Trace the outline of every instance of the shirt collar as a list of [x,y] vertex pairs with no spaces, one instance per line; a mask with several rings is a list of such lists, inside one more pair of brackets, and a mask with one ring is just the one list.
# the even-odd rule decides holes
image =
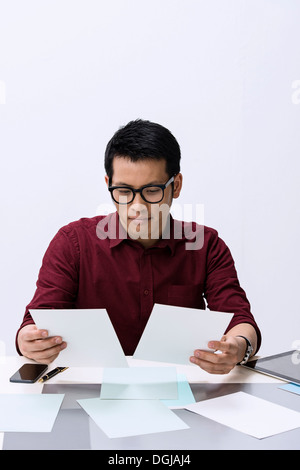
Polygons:
[[[105,223],[107,227],[106,234],[105,238],[109,238],[109,244],[110,248],[114,248],[119,245],[123,242],[129,241],[135,243],[139,243],[129,238],[127,233],[120,222],[118,213],[116,212],[106,216]],[[176,248],[177,243],[186,238],[182,233],[182,222],[173,219],[170,213],[170,230],[164,232],[162,238],[158,239],[156,243],[149,249],[160,248],[164,248],[168,247],[170,250],[172,255],[174,255]],[[175,231],[176,233],[174,238]]]

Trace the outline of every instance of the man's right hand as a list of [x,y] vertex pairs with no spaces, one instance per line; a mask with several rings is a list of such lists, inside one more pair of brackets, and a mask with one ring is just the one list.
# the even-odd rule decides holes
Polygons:
[[40,363],[49,364],[55,360],[61,350],[65,349],[67,345],[60,336],[56,336],[48,337],[48,332],[45,330],[40,330],[33,324],[24,326],[19,332],[18,337],[18,344],[20,352],[26,357]]

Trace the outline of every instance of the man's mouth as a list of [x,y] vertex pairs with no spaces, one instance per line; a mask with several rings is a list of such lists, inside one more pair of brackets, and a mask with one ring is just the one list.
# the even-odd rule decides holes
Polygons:
[[142,217],[138,216],[136,217],[128,217],[128,220],[136,222],[143,222],[148,221],[152,218],[148,217]]

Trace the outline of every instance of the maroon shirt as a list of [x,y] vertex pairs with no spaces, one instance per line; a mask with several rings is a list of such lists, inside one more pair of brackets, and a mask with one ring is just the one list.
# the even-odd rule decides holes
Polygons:
[[200,249],[186,249],[188,243],[192,243],[191,235],[183,235],[188,232],[182,229],[183,236],[174,235],[174,223],[181,228],[187,223],[171,220],[169,239],[160,239],[150,248],[146,249],[137,241],[126,238],[127,234],[111,229],[113,220],[118,222],[118,216],[116,212],[107,217],[111,224],[105,235],[99,228],[104,221],[104,216],[80,219],[61,228],[51,242],[44,256],[37,283],[37,288],[33,298],[27,307],[21,327],[34,322],[28,309],[50,308],[57,309],[69,309],[106,308],[125,354],[133,355],[155,303],[203,309],[207,306],[210,310],[235,313],[227,330],[240,323],[250,323],[256,330],[258,338],[257,351],[261,342],[260,331],[250,311],[250,306],[244,291],[240,286],[231,253],[214,229],[191,223],[189,228],[197,235],[203,233],[205,237],[200,239]]

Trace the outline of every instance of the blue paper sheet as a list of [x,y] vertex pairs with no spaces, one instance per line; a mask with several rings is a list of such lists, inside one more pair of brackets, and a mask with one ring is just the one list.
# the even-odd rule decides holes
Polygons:
[[291,383],[290,383],[280,386],[279,388],[286,391],[300,395],[300,385],[295,384]]

